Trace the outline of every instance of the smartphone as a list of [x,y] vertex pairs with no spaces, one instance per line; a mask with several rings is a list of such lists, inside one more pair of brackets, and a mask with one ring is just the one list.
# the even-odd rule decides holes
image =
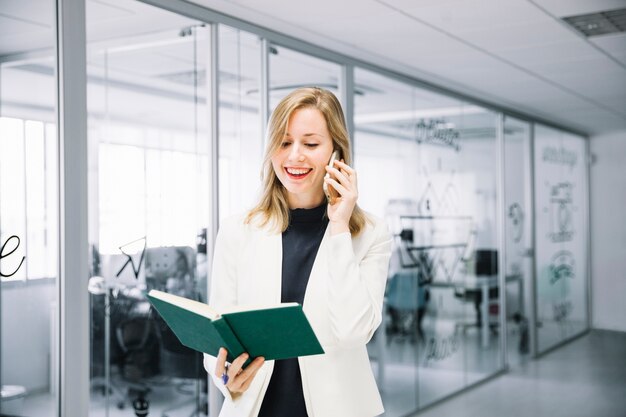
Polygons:
[[[333,205],[339,196],[338,192],[331,186],[324,182],[323,185],[323,189],[326,196],[329,204]],[[339,153],[335,150],[332,154],[330,160],[328,164],[329,168],[334,166],[334,161],[339,157]],[[325,178],[329,178],[331,173],[326,173]]]

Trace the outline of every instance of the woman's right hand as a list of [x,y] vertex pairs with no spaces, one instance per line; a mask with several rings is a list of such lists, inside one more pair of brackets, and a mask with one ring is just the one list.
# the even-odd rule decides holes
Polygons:
[[[227,370],[226,374],[228,378],[225,384],[226,387],[234,398],[240,395],[248,389],[256,374],[266,360],[262,357],[256,357],[245,369],[241,369],[243,365],[249,357],[248,353],[243,353],[234,360]],[[215,372],[215,377],[222,378],[226,369],[227,350],[224,348],[220,348],[217,358],[217,362]]]

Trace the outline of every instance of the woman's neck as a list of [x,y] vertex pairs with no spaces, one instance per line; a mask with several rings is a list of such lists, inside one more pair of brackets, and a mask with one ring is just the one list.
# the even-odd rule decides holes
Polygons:
[[324,202],[325,197],[322,191],[319,195],[311,196],[305,196],[294,194],[288,193],[288,205],[290,210],[297,209],[309,209],[313,208],[318,207]]

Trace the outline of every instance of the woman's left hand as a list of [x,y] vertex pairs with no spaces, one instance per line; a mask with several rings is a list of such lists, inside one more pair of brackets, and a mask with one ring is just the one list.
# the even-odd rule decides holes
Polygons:
[[339,196],[332,205],[328,205],[327,211],[331,227],[331,234],[336,234],[345,232],[349,232],[349,221],[357,201],[358,197],[357,178],[356,171],[341,160],[340,162],[336,160],[333,167],[326,167],[326,171],[331,174],[329,178],[325,178],[325,182],[336,190]]

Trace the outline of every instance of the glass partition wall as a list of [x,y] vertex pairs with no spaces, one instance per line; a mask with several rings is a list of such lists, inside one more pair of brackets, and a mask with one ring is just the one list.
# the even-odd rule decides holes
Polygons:
[[186,415],[207,410],[206,379],[200,354],[183,346],[146,299],[146,292],[155,289],[201,301],[207,300],[207,232],[211,208],[209,204],[209,134],[207,102],[207,71],[209,55],[209,27],[203,23],[136,2],[118,2],[132,17],[118,20],[114,27],[99,19],[93,8],[104,8],[104,3],[88,2],[88,51],[89,207],[90,275],[88,289],[91,317],[91,392],[90,415]]
[[[395,243],[388,277],[383,323],[367,347],[388,416],[404,416],[500,372],[505,366],[546,351],[587,330],[587,195],[585,139],[563,131],[504,115],[379,69],[304,43],[211,14],[199,6],[172,0],[168,12],[133,0],[87,1],[88,196],[89,277],[85,278],[84,293],[90,302],[89,351],[90,415],[121,416],[148,411],[150,415],[204,415],[208,408],[206,377],[197,354],[181,347],[145,301],[145,291],[156,288],[206,301],[213,221],[249,209],[258,197],[266,115],[286,93],[302,85],[318,85],[349,99],[346,117],[354,126],[354,165],[359,172],[360,206],[387,220]],[[2,387],[12,386],[15,402],[0,401],[2,414],[57,416],[58,310],[57,298],[59,190],[56,125],[53,5],[42,0],[48,21],[27,20],[24,7],[1,5],[0,34],[7,28],[7,16],[13,17],[11,35],[24,33],[24,42],[3,36],[0,47],[0,300],[1,375]]]
[[221,219],[250,208],[255,203],[259,193],[261,167],[263,155],[263,138],[261,111],[261,38],[225,25],[219,25],[218,39],[219,45],[218,51],[219,131],[219,218]]
[[[19,2],[1,2],[0,7],[0,357],[0,415],[55,415],[57,407],[58,297],[59,224],[58,219],[58,157],[56,87],[55,30],[55,1],[38,1],[39,12],[33,17],[30,12],[31,5]],[[30,50],[38,50],[39,54],[24,54]]]
[[534,147],[535,226],[536,242],[536,287],[535,291],[536,305],[537,351],[542,353],[583,332],[588,328],[588,298],[587,204],[588,200],[587,179],[587,159],[586,142],[584,138],[538,124],[536,124]]
[[496,114],[483,108],[393,80],[358,68],[355,72],[355,161],[360,177],[360,204],[378,216],[386,218],[395,239],[385,302],[385,321],[370,347],[388,416],[404,415],[449,395],[502,369],[498,294],[497,259]]
[[269,46],[269,108],[271,112],[283,97],[296,88],[310,86],[317,86],[330,90],[339,97],[339,81],[341,74],[341,68],[338,64],[274,44]]

